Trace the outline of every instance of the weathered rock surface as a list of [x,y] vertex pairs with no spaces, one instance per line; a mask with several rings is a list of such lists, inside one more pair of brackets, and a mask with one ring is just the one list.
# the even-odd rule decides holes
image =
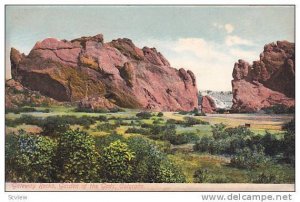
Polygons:
[[264,52],[260,54],[260,60],[254,61],[252,65],[242,60],[235,63],[232,75],[234,79],[232,80],[233,102],[232,109],[237,112],[256,112],[263,108],[267,108],[276,105],[283,105],[287,107],[294,107],[295,103],[295,44],[285,41],[279,41],[276,43],[267,44],[264,48]]
[[172,68],[166,58],[154,48],[145,47],[142,49],[137,48],[130,39],[120,39],[114,40],[108,43],[104,43],[102,34],[100,34],[92,37],[83,37],[69,41],[49,38],[37,43],[27,56],[14,49],[11,50],[11,59],[12,77],[23,85],[32,90],[38,91],[42,94],[60,101],[74,102],[91,103],[96,106],[98,101],[106,106],[117,106],[129,108],[137,108],[161,111],[171,111],[180,110],[189,111],[198,106],[196,80],[194,74],[188,70]]
[[18,82],[12,79],[6,81],[5,90],[5,108],[8,109],[15,109],[21,106],[42,106],[54,104],[59,104],[58,102],[53,99],[43,96],[38,92],[32,91],[24,87]]
[[213,99],[209,96],[204,96],[202,97],[201,106],[201,111],[205,113],[215,113],[217,108],[215,103]]

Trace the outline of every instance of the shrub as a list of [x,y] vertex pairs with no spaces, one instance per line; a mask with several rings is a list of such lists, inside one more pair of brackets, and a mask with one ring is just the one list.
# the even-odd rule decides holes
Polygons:
[[281,149],[283,153],[283,160],[293,165],[295,164],[295,118],[289,122],[284,124],[283,129],[287,131],[284,133],[284,137],[281,142]]
[[268,173],[262,172],[260,174],[253,179],[252,180],[253,183],[258,183],[262,184],[275,183],[273,184],[277,183],[277,179],[276,175],[275,175],[271,173],[272,174]]
[[111,145],[109,144],[118,140],[123,141],[125,141],[125,139],[122,135],[118,134],[114,131],[110,133],[110,134],[102,136],[96,136],[95,138],[95,142],[97,150],[101,152],[99,153],[102,153],[103,149],[108,146]]
[[152,124],[143,123],[142,125],[141,123],[141,127],[144,128],[151,128],[152,126]]
[[163,112],[160,112],[156,115],[159,117],[163,117],[164,116]]
[[153,125],[150,129],[150,133],[149,137],[153,139],[167,140],[171,139],[173,135],[176,135],[176,126],[174,125],[167,125],[161,126],[157,125]]
[[194,177],[194,182],[197,183],[226,183],[230,182],[230,179],[223,175],[214,174],[210,171],[206,169],[205,169],[200,168],[196,170],[193,177]]
[[51,116],[49,117],[48,117],[40,123],[39,124],[41,127],[43,131],[43,134],[47,136],[57,136],[65,132],[69,129],[69,124],[64,120],[63,119],[52,116]]
[[114,130],[120,126],[119,124],[113,124],[106,122],[107,123],[97,124],[96,129],[99,131],[109,132],[113,130]]
[[282,129],[287,131],[290,132],[295,133],[295,118],[294,118],[289,122],[285,123],[282,128]]
[[54,182],[53,177],[55,174],[55,168],[53,164],[53,161],[55,157],[56,142],[50,138],[36,135],[30,135],[22,132],[18,135],[8,135],[6,139],[5,150],[5,160],[6,170],[5,168],[6,180],[8,182],[36,182],[45,183]]
[[260,148],[252,150],[250,148],[246,147],[241,150],[239,150],[235,156],[231,158],[230,165],[234,167],[240,168],[253,169],[267,164],[270,160],[265,156],[263,152],[263,148]]
[[194,145],[193,149],[196,151],[203,152],[208,152],[212,154],[216,153],[216,150],[214,142],[214,138],[208,136],[204,136]]
[[8,113],[13,113],[17,114],[27,112],[35,112],[48,113],[51,111],[48,109],[43,109],[45,110],[39,109],[37,109],[33,107],[21,107],[19,108],[7,108],[5,111],[6,115]]
[[182,115],[186,115],[190,113],[187,111],[179,111],[178,114]]
[[204,121],[191,117],[184,117],[184,126],[189,127],[191,126],[200,124],[205,125],[209,125],[209,122]]
[[183,172],[169,160],[166,155],[158,150],[157,147],[148,140],[142,137],[129,137],[128,140],[128,144],[130,149],[135,152],[135,158],[133,162],[133,169],[132,182],[158,183],[162,182],[164,183],[181,182],[185,182],[185,176],[181,173]]
[[172,144],[177,145],[189,143],[193,142],[197,142],[199,140],[199,136],[194,133],[188,132],[180,134],[176,134],[174,135],[169,137],[168,141]]
[[276,105],[274,105],[270,107],[261,109],[266,112],[264,113],[271,114],[288,114],[295,113],[295,107],[288,107],[284,105],[280,104]]
[[99,168],[98,159],[99,161],[99,154],[96,152],[94,139],[88,134],[78,130],[70,130],[64,133],[59,137],[58,141],[58,145],[56,161],[58,172],[58,180],[61,182],[68,182],[72,183],[85,182],[99,182],[100,180],[98,176]]
[[265,148],[264,152],[268,155],[273,156],[279,153],[280,151],[281,146],[281,142],[280,141],[276,139],[275,135],[272,134],[267,131],[266,130],[266,134],[260,139],[259,145],[260,144]]
[[216,139],[226,138],[224,134],[225,134],[224,129],[225,131],[226,125],[222,123],[218,124],[216,124],[212,126],[212,130],[213,138]]
[[133,169],[132,164],[134,157],[135,159],[135,154],[129,149],[127,144],[118,140],[117,141],[110,143],[110,145],[109,146],[104,148],[103,153],[102,152],[100,163],[102,167],[100,174],[100,175],[104,180],[106,182],[130,182],[130,177],[131,179]]
[[292,164],[293,165],[295,165],[295,133],[290,131],[289,131],[284,134],[284,138],[282,144],[283,156],[285,161]]
[[168,119],[166,123],[166,124],[170,124],[183,125],[184,123],[185,122],[181,120],[169,119]]
[[129,128],[124,132],[127,133],[135,133],[145,135],[149,135],[149,131],[145,129],[141,128],[131,127],[133,128]]
[[153,121],[153,124],[160,124],[161,122],[161,120],[157,119]]
[[108,120],[106,116],[99,116],[95,118],[96,120],[104,122],[107,122]]
[[182,183],[186,182],[185,177],[182,173],[182,171],[171,162],[169,161],[162,161],[159,168],[159,171],[156,178],[157,178],[156,181],[158,183]]
[[141,119],[150,119],[152,116],[153,115],[149,112],[140,112],[136,114],[137,117]]
[[206,169],[198,169],[194,172],[193,179],[194,177],[194,182],[197,183],[202,183],[207,182],[208,174],[208,170]]

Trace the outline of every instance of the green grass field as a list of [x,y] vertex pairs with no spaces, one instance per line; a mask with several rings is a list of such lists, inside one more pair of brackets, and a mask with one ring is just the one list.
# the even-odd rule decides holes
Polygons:
[[[193,151],[193,143],[178,145],[171,145],[161,140],[154,140],[159,147],[168,152],[168,156],[175,164],[179,166],[185,175],[188,182],[193,182],[193,176],[196,170],[200,168],[206,169],[215,176],[233,183],[246,183],[250,181],[253,175],[259,174],[263,169],[250,170],[229,167],[230,157],[197,152]],[[285,123],[293,119],[293,115],[273,115],[251,114],[214,114],[205,116],[195,116],[196,119],[209,122],[209,125],[197,124],[192,126],[186,127],[179,125],[176,126],[176,132],[180,134],[189,132],[194,133],[200,137],[207,136],[212,136],[212,125],[220,123],[224,123],[228,127],[234,127],[247,124],[250,124],[250,130],[256,134],[264,135],[266,130],[281,138],[283,133],[282,126]],[[142,134],[126,133],[127,129],[131,127],[130,124],[135,124],[137,120],[130,120],[131,117],[136,117],[137,110],[132,110],[126,109],[122,112],[110,113],[96,113],[76,112],[74,107],[58,106],[51,107],[36,107],[40,110],[49,109],[50,113],[30,112],[16,114],[12,113],[6,114],[6,120],[14,120],[24,115],[29,115],[42,118],[53,116],[62,116],[69,115],[78,117],[87,116],[95,117],[100,115],[108,118],[108,124],[116,124],[116,118],[123,118],[123,124],[114,129],[115,132],[127,138],[131,136],[140,136]],[[282,164],[267,168],[276,173],[280,176],[280,183],[294,183],[294,168],[288,165]],[[6,135],[13,133],[17,133],[21,129],[33,134],[42,132],[40,126],[21,124],[13,127],[6,126]],[[95,137],[109,135],[111,131],[100,131],[96,128],[102,121],[98,121],[86,128],[80,125],[71,125],[72,129],[78,128],[85,131]],[[161,126],[169,119],[182,120],[188,115],[183,115],[173,112],[164,112],[162,117]],[[139,124],[148,124],[153,125],[153,121],[159,118],[156,117],[149,119],[141,119]]]

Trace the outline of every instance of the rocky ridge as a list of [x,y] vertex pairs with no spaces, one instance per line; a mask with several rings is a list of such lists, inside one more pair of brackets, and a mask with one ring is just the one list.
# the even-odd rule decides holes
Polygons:
[[198,106],[196,79],[192,71],[187,71],[182,68],[178,70],[171,67],[167,59],[159,52],[154,48],[145,47],[141,49],[135,46],[130,39],[118,39],[105,43],[101,34],[90,37],[83,37],[71,40],[71,41],[48,38],[40,42],[37,42],[28,55],[21,54],[18,50],[12,48],[10,57],[11,59],[11,66],[12,78],[21,83],[24,87],[39,92],[43,95],[54,99],[58,101],[69,102],[79,102],[83,107],[92,106],[108,108],[117,106],[128,108],[137,108],[158,111],[174,111],[181,110],[188,111],[192,110]]
[[285,41],[277,41],[277,43],[272,43],[265,45],[264,50],[260,55],[260,60],[254,61],[252,65],[243,60],[239,60],[234,66],[232,75],[233,77],[232,83],[233,101],[232,109],[236,112],[256,112],[262,109],[278,105],[282,105],[288,108],[295,106],[295,44]]

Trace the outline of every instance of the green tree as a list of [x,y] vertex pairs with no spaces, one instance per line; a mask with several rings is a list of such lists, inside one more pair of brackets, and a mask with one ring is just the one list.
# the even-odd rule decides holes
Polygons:
[[231,157],[230,165],[234,167],[250,169],[252,169],[264,166],[271,161],[270,160],[270,159],[266,157],[263,151],[264,149],[263,147],[259,148],[255,148],[254,151],[247,147],[246,147],[241,150],[238,151],[236,155],[232,158]]
[[98,162],[99,158],[99,154],[96,152],[94,139],[88,134],[78,130],[70,130],[64,133],[59,137],[57,153],[57,162],[58,176],[59,181],[64,182],[99,182],[100,180],[98,177],[99,166]]
[[133,152],[129,149],[127,144],[118,140],[114,142],[112,142],[107,148],[106,146],[103,150],[103,154],[101,156],[100,164],[102,169],[101,170],[100,174],[102,178],[103,178],[105,182],[129,182],[132,174],[133,169],[132,164],[133,160],[135,157],[135,153]]
[[130,137],[128,140],[128,144],[130,149],[135,152],[135,157],[133,161],[133,174],[131,180],[133,182],[158,183],[162,183],[185,182],[185,177],[180,169],[168,159],[166,155],[159,151],[156,146],[146,139],[141,137]]
[[55,156],[56,142],[48,137],[27,134],[22,132],[18,135],[8,135],[6,141],[6,151],[5,155],[6,169],[6,181],[17,182],[53,182],[53,177],[55,170],[53,164],[53,160]]

